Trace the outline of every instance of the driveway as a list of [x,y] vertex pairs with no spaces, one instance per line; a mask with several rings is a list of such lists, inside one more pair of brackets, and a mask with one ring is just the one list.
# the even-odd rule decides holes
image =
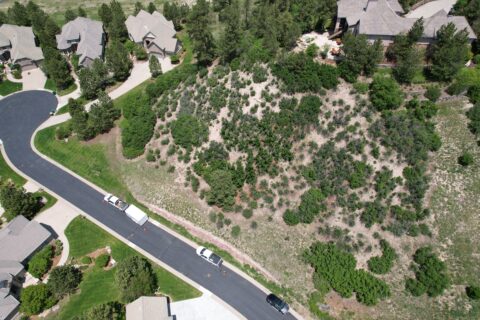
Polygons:
[[421,17],[428,18],[432,16],[442,10],[444,10],[448,14],[457,0],[435,0],[437,1],[432,1],[425,4],[415,9],[406,14],[406,18],[417,18],[417,19]]
[[243,318],[236,313],[236,312],[209,292],[203,292],[202,296],[198,298],[169,303],[170,310],[170,314],[180,320],[237,320]]
[[47,78],[43,72],[40,68],[34,68],[36,69],[27,70],[22,72],[23,91],[30,90],[32,90],[43,89],[45,85]]
[[5,151],[14,166],[35,181],[87,214],[112,232],[117,234],[128,242],[133,247],[137,247],[216,295],[246,318],[258,320],[283,319],[296,319],[290,314],[283,316],[267,304],[265,300],[267,294],[242,276],[225,266],[220,270],[201,259],[195,253],[195,248],[191,246],[165,229],[157,227],[154,223],[148,222],[142,226],[137,225],[115,208],[103,202],[104,194],[43,158],[33,151],[30,143],[32,135],[37,127],[49,117],[49,111],[57,105],[57,100],[51,93],[44,91],[28,91],[12,95],[0,101],[0,138],[3,142]]

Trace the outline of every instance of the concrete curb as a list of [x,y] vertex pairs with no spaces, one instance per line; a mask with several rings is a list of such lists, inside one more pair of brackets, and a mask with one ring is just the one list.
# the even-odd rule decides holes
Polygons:
[[[0,145],[0,149],[7,163],[13,170],[26,179],[32,181],[43,188],[46,191],[65,202],[74,210],[79,212],[85,217],[123,242],[133,248],[181,279],[199,290],[203,292],[205,289],[195,282],[169,266],[137,246],[133,246],[130,242],[103,224],[61,197],[57,194],[44,186],[37,181],[27,176],[12,164],[5,151],[3,145]],[[42,123],[33,133],[30,142],[32,150],[40,157],[67,172],[73,176],[99,192],[105,194],[109,193],[87,180],[54,160],[49,158],[38,151],[33,143],[37,132],[49,126],[43,127]],[[188,244],[194,248],[198,247],[198,244],[157,221],[153,219],[149,219],[153,224]],[[225,265],[226,265],[243,278],[261,290],[266,293],[270,293],[270,291],[251,277],[233,265],[225,261]],[[214,296],[226,306],[234,310],[242,319],[246,319],[229,305],[223,301],[220,297],[212,294]],[[290,313],[300,320],[304,318],[292,309],[291,308]],[[44,123],[48,121],[47,119]]]

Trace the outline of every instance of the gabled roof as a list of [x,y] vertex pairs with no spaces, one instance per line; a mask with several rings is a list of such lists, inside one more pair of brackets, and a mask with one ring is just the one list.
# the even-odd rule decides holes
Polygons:
[[5,274],[10,274],[13,276],[17,276],[24,269],[23,265],[19,262],[18,261],[6,260],[0,260],[0,274],[7,273]]
[[56,35],[58,50],[64,50],[69,49],[73,43],[78,43],[77,49],[77,53],[80,57],[78,62],[82,65],[86,58],[89,58],[93,60],[98,58],[102,58],[104,37],[103,25],[101,22],[82,17],[77,17],[76,19],[69,22],[62,27],[61,34]]
[[[369,35],[392,36],[407,32],[413,25],[417,19],[415,18],[406,18],[398,15],[398,11],[395,8],[398,3],[396,0],[340,0],[338,3],[338,12],[337,16],[340,18],[346,18],[349,26],[358,25],[358,33]],[[449,16],[445,11],[441,10],[430,17],[424,19],[424,29],[423,38],[435,38],[438,30],[443,26],[451,22],[456,26],[457,30],[467,29],[469,39],[474,40],[476,36],[473,30],[468,23],[465,17],[461,16]]]
[[0,300],[0,319],[7,319],[7,317],[11,316],[14,314],[20,303],[11,295],[9,295],[4,298]]
[[8,24],[4,24],[0,26],[0,42],[5,45],[7,38],[11,45],[10,54],[11,58],[14,63],[18,60],[25,59],[29,59],[34,61],[43,60],[43,54],[41,48],[36,46],[35,39],[33,32],[31,27],[19,26]]
[[17,216],[4,228],[0,230],[0,260],[7,260],[22,262],[22,263],[43,245],[51,236],[50,232],[36,221],[30,221],[22,216]]
[[132,302],[126,305],[126,320],[174,320],[173,316],[169,316],[168,301],[166,297],[149,297],[143,296]]
[[156,11],[151,14],[143,10],[142,10],[135,16],[129,16],[126,21],[127,29],[133,41],[137,43],[142,42],[148,36],[153,38],[153,41],[159,48],[164,49],[170,52],[175,52],[177,43],[177,39],[175,37],[176,32],[172,21],[167,20],[163,15]]

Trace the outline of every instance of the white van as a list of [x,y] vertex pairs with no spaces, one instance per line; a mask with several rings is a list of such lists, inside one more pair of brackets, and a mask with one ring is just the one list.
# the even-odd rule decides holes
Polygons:
[[140,209],[131,203],[124,211],[128,217],[132,219],[137,224],[141,225],[145,224],[148,220],[149,219],[147,214],[145,213]]

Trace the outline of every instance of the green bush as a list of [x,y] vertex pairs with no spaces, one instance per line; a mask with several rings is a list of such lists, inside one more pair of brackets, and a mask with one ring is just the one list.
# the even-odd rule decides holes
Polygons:
[[249,208],[245,209],[242,212],[243,217],[246,219],[250,219],[253,215],[253,213],[252,209],[247,209]]
[[253,68],[253,72],[252,79],[254,83],[261,83],[266,81],[268,76],[267,70],[263,67],[258,65],[255,65]]
[[314,58],[318,55],[319,47],[314,43],[312,43],[306,48],[305,53],[308,56],[312,58]]
[[[355,293],[357,301],[367,305],[375,305],[379,300],[384,299],[391,295],[388,285],[383,281],[378,279],[366,271],[356,269],[356,260],[352,254],[342,250],[332,243],[325,243],[315,242],[304,254],[304,259],[314,267],[316,275],[313,277],[319,277],[325,280],[332,289],[339,293],[342,297],[349,298]],[[316,282],[318,286],[319,279],[317,278]]]
[[208,127],[200,120],[190,115],[180,115],[177,120],[171,123],[171,132],[176,144],[177,144],[185,148],[188,148],[194,146],[200,146],[208,137]]
[[432,85],[427,87],[425,94],[424,94],[426,98],[433,102],[435,102],[440,98],[441,94],[441,90],[439,86],[437,85]]
[[368,267],[371,272],[378,274],[384,274],[388,273],[391,269],[395,260],[397,257],[395,250],[389,245],[387,241],[382,239],[380,242],[380,245],[382,249],[382,255],[373,257],[368,260]]
[[80,260],[81,263],[87,265],[88,265],[92,262],[92,258],[88,256],[83,256]]
[[379,111],[396,109],[402,105],[404,97],[403,93],[400,87],[394,79],[386,76],[375,76],[370,86],[370,99],[373,106]]
[[438,258],[432,251],[431,247],[421,247],[415,253],[413,259],[416,264],[415,268],[416,270],[415,275],[416,279],[407,279],[406,288],[412,295],[422,295],[425,291],[429,297],[434,297],[442,294],[445,289],[449,286],[449,277],[448,277],[445,263],[438,259]]
[[466,114],[470,121],[469,125],[468,123],[469,128],[472,133],[477,135],[480,134],[480,103],[476,103]]
[[353,87],[357,93],[361,94],[365,94],[367,93],[369,88],[369,84],[364,82],[355,82],[353,85]]
[[47,284],[51,291],[57,299],[60,299],[66,295],[74,293],[81,281],[82,277],[81,271],[76,268],[70,265],[55,267],[51,272]]
[[95,261],[95,266],[98,268],[102,268],[106,267],[110,260],[110,256],[107,254],[102,254],[96,258]]
[[231,231],[231,235],[235,238],[237,238],[240,234],[241,231],[240,226],[236,225],[232,227]]
[[28,315],[33,315],[38,314],[45,310],[50,308],[55,305],[57,301],[49,288],[46,284],[40,283],[41,284],[29,286],[23,289],[20,294],[20,311]]
[[51,245],[48,245],[34,255],[30,260],[27,265],[27,271],[33,276],[39,279],[41,279],[45,273],[49,270],[52,264],[53,253],[53,249]]
[[97,305],[96,305],[83,313],[79,318],[73,320],[121,320],[125,319],[125,306],[118,302],[109,302]]
[[474,160],[474,159],[472,154],[468,152],[464,152],[461,156],[458,157],[458,163],[463,166],[465,167],[470,165],[473,164]]
[[178,55],[176,54],[172,55],[171,54],[170,59],[172,64],[174,64],[174,65],[179,63],[180,61],[180,59]]
[[360,217],[360,220],[364,223],[367,228],[369,228],[374,224],[376,223],[381,224],[385,218],[387,214],[387,208],[380,203],[382,202],[376,201],[372,201],[374,202],[369,202],[365,204],[365,207]]
[[116,268],[115,281],[120,290],[121,301],[130,302],[141,296],[152,296],[156,288],[156,278],[150,262],[147,260],[138,256],[133,256],[119,262]]
[[298,92],[320,92],[322,87],[328,89],[334,88],[338,83],[338,70],[334,67],[328,65],[315,63],[312,58],[303,53],[292,53],[279,61],[273,66],[272,71],[276,76],[283,80],[286,90],[291,93]]
[[479,300],[480,298],[480,287],[471,285],[466,287],[466,293],[469,298],[473,300]]
[[300,221],[298,215],[292,210],[288,209],[284,212],[283,217],[283,219],[286,224],[291,226],[296,225],[301,222]]

